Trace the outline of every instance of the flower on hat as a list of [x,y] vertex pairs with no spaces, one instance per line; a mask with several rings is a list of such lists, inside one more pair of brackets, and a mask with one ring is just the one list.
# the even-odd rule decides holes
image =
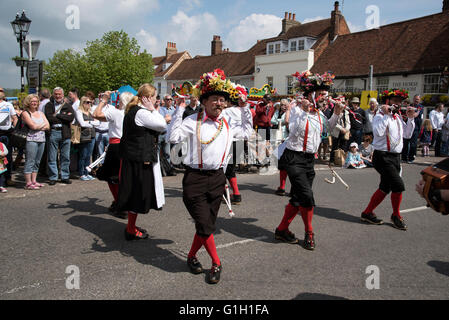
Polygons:
[[228,79],[226,79],[226,76],[223,70],[219,69],[216,69],[212,72],[206,73],[202,75],[198,82],[197,82],[193,88],[193,96],[199,97],[209,92],[218,91],[227,92],[233,87],[232,82]]
[[325,88],[332,86],[335,78],[334,74],[330,72],[327,72],[321,75],[319,74],[314,74],[309,71],[306,71],[302,73],[297,72],[293,75],[296,79],[294,86],[295,90],[303,92],[310,92]]
[[383,99],[384,98],[399,97],[405,99],[406,99],[409,97],[409,93],[407,90],[403,89],[390,89],[388,90],[383,91],[381,95]]

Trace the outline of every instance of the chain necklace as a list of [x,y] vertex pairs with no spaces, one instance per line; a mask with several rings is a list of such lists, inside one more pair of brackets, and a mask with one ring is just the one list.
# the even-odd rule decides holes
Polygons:
[[202,112],[198,114],[197,125],[197,135],[199,142],[203,145],[208,145],[215,141],[218,136],[219,136],[223,129],[223,123],[224,125],[223,117],[220,121],[220,123],[216,133],[215,134],[210,140],[206,141],[201,140],[201,127],[203,115],[203,112]]

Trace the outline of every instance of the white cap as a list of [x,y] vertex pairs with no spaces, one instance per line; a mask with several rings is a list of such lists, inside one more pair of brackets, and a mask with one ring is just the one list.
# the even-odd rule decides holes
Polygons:
[[355,142],[354,142],[350,144],[350,148],[355,147],[358,151],[358,144]]

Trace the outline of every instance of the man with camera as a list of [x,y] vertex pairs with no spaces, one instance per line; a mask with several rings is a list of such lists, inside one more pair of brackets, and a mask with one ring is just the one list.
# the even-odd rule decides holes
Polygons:
[[385,104],[380,108],[380,112],[376,115],[373,121],[373,130],[374,138],[373,145],[375,150],[373,156],[373,163],[374,167],[381,177],[379,189],[373,195],[368,206],[362,213],[361,221],[380,226],[384,222],[376,217],[374,211],[383,201],[388,194],[392,191],[391,200],[393,209],[393,213],[391,217],[394,227],[400,230],[406,231],[407,227],[400,213],[400,207],[402,200],[402,194],[405,190],[405,185],[400,175],[401,169],[401,155],[403,147],[403,140],[404,136],[410,136],[415,128],[415,112],[413,107],[408,107],[406,111],[408,120],[405,123],[400,114],[401,110],[400,106],[402,101],[408,97],[408,93],[404,90],[390,90],[383,93],[383,97]]

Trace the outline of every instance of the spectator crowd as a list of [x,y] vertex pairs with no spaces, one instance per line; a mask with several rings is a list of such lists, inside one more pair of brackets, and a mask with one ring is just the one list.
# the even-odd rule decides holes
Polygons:
[[[73,179],[88,181],[97,179],[86,168],[103,154],[109,145],[111,137],[118,136],[111,131],[120,130],[121,123],[111,126],[107,116],[118,108],[119,102],[110,100],[97,110],[102,99],[91,92],[87,92],[81,97],[78,88],[73,88],[66,94],[62,88],[57,87],[52,90],[44,89],[37,95],[33,94],[27,95],[20,105],[18,101],[7,102],[4,90],[0,87],[0,193],[7,193],[7,186],[13,186],[12,173],[20,167],[25,158],[24,169],[25,190],[39,190],[45,186],[37,181],[38,175],[48,178],[48,183],[51,187],[58,183],[71,184]],[[332,132],[323,127],[322,142],[316,158],[323,161],[329,161],[337,166],[356,169],[372,167],[373,145],[373,118],[380,109],[377,99],[371,99],[367,110],[361,109],[359,97],[346,102],[347,108]],[[253,167],[259,169],[270,165],[273,154],[278,146],[287,139],[289,132],[289,122],[294,99],[283,99],[275,102],[275,97],[267,95],[259,102],[251,103],[256,142],[244,141],[244,164],[236,163],[230,165],[239,166],[240,172],[247,172]],[[411,106],[415,108],[415,130],[404,136],[403,162],[413,163],[417,155],[418,147],[422,147],[422,156],[430,156],[430,149],[434,148],[436,157],[449,155],[449,115],[445,116],[445,106],[441,102],[430,112],[428,120],[424,118],[424,110],[419,94],[410,101],[404,101],[404,106]],[[184,165],[176,159],[182,158],[184,146],[177,147],[168,141],[167,132],[160,134],[158,143],[162,176],[175,176]],[[169,125],[177,108],[176,95],[157,96],[155,107]],[[330,119],[333,114],[333,105],[330,99],[322,98],[316,102],[322,118]],[[13,145],[11,137],[18,124],[27,128],[26,143],[21,147]],[[197,98],[192,97],[188,100],[183,119],[200,111],[201,106]]]

